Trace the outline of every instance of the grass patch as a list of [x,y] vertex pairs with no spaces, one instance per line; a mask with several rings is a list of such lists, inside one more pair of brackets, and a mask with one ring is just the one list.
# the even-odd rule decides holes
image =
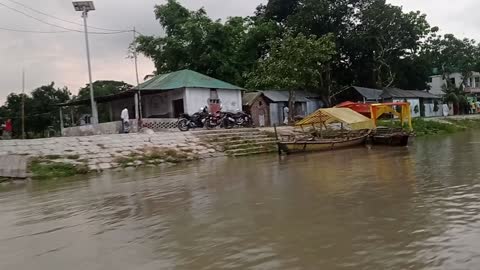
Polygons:
[[29,162],[29,170],[32,174],[32,178],[37,179],[47,179],[65,177],[73,176],[75,175],[88,173],[88,168],[84,165],[74,165],[65,163],[51,162],[39,159],[35,159]]
[[118,157],[114,160],[122,167],[127,167],[136,161],[141,161],[146,164],[155,164],[165,162],[175,163],[179,163],[185,161],[199,158],[191,154],[192,150],[188,149],[184,150],[179,150],[167,148],[154,147],[156,148],[147,148],[142,150],[143,154],[132,154],[128,156]]
[[[466,130],[466,129],[475,127],[480,128],[480,120],[445,120],[451,123],[440,122],[433,120],[425,120],[421,118],[414,118],[412,122],[413,129],[416,135],[420,137],[421,136],[436,135],[449,134],[457,132]],[[378,120],[378,126],[393,127],[400,127],[400,124],[398,120]]]

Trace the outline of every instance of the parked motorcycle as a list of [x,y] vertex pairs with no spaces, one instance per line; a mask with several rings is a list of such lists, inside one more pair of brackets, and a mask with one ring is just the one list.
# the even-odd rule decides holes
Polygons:
[[221,116],[222,120],[221,121],[221,127],[226,129],[230,129],[233,128],[238,125],[237,120],[235,117],[236,114],[229,112],[223,112]]
[[199,112],[192,114],[194,115],[182,114],[180,117],[177,123],[179,130],[183,131],[187,131],[192,128],[203,128],[209,115],[207,111],[207,107],[203,107]]
[[254,127],[252,116],[242,111],[241,111],[234,114],[233,113],[233,117],[235,121],[235,125],[239,126],[240,127]]
[[225,115],[223,112],[219,111],[215,113],[210,113],[205,120],[205,124],[204,125],[206,128],[210,130],[215,128],[218,126],[222,126],[223,120]]

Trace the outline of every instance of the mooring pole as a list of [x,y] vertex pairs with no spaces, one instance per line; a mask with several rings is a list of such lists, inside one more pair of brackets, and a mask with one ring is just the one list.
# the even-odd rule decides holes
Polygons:
[[279,142],[278,134],[276,124],[274,124],[274,130],[277,144],[278,154],[281,155],[281,150]]

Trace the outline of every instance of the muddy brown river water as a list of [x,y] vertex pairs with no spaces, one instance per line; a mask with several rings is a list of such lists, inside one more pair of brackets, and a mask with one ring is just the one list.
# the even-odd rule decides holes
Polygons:
[[334,152],[292,156],[281,158],[271,155],[234,159],[215,159],[167,168],[147,168],[135,171],[113,172],[102,175],[31,183],[23,187],[3,187],[0,191],[0,269],[30,270],[77,269],[121,270],[126,269],[414,269],[480,269],[480,132],[469,132],[450,136],[419,139],[409,148],[359,148]]

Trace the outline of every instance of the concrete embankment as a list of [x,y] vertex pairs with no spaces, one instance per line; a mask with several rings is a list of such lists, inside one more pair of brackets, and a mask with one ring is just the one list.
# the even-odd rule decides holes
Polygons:
[[98,171],[121,167],[132,167],[150,164],[155,165],[163,163],[173,163],[220,156],[236,156],[270,152],[275,151],[275,140],[269,134],[256,129],[235,129],[231,130],[225,130],[181,132],[164,132],[149,134],[121,134],[78,137],[67,137],[27,140],[0,140],[0,156],[24,156],[38,164],[65,164],[79,168],[83,171]]

